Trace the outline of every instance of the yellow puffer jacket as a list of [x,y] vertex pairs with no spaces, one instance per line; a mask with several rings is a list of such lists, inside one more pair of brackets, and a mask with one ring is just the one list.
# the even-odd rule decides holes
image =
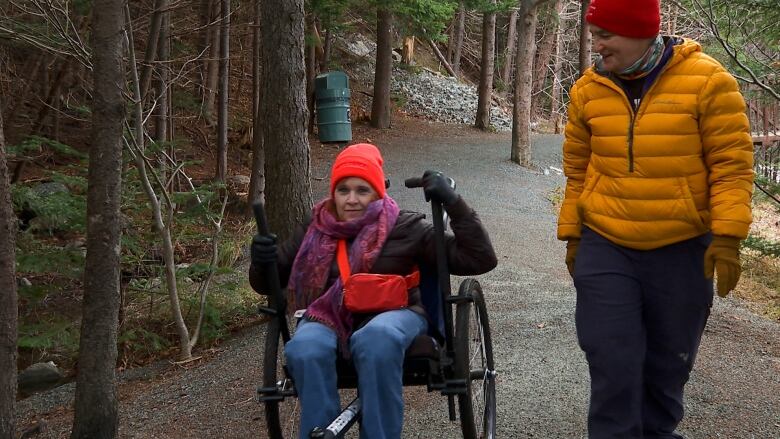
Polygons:
[[694,237],[711,230],[713,234],[745,239],[752,219],[750,206],[753,184],[753,151],[744,101],[734,78],[715,60],[701,52],[701,46],[692,40],[686,40],[674,47],[673,54],[643,98],[635,115],[624,91],[611,80],[590,69],[572,86],[563,153],[564,170],[567,177],[565,196],[558,223],[558,239],[579,238],[583,224],[619,245],[640,250],[653,249]]

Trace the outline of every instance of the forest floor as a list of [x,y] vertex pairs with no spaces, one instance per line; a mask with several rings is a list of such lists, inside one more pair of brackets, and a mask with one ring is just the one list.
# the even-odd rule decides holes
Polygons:
[[[390,130],[371,130],[360,124],[355,125],[354,140],[375,142],[382,149],[391,186],[388,191],[404,208],[428,211],[420,192],[403,188],[403,180],[432,167],[454,177],[465,200],[478,212],[489,231],[500,261],[496,269],[480,278],[487,299],[498,372],[498,438],[584,438],[589,384],[586,362],[577,344],[574,326],[575,291],[563,261],[564,245],[555,239],[556,207],[565,178],[560,173],[560,135],[536,135],[533,139],[533,158],[538,170],[521,168],[509,162],[510,133],[483,133],[464,126],[438,124],[398,116]],[[120,438],[266,438],[262,406],[254,400],[255,388],[260,382],[264,325],[249,327],[218,346],[195,353],[200,359],[180,365],[166,359],[146,367],[124,370],[120,375]],[[687,392],[686,416],[679,430],[689,438],[780,438],[780,321],[757,314],[739,294],[716,300]],[[29,438],[66,438],[72,421],[73,383],[19,401],[20,430],[31,429]],[[445,399],[437,394],[427,394],[424,389],[407,389],[404,437],[431,438],[459,437],[459,424],[447,422]],[[315,199],[324,195],[331,161],[339,149],[312,142],[312,182]],[[768,219],[770,230],[775,219]]]

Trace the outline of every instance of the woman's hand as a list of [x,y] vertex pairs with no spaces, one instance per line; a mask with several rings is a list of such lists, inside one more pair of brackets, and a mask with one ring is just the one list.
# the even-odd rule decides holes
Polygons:
[[258,267],[262,267],[266,264],[277,261],[277,256],[278,252],[277,247],[277,237],[273,234],[266,235],[256,234],[253,238],[250,250],[252,264]]
[[423,175],[422,185],[423,187],[426,201],[432,200],[447,206],[451,205],[457,201],[459,197],[452,187],[450,187],[449,182],[446,176],[440,172],[436,171],[428,170]]

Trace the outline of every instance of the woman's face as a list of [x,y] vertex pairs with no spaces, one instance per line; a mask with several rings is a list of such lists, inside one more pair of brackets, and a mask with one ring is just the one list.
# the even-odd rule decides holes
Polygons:
[[592,49],[601,56],[602,65],[605,70],[614,73],[618,73],[626,69],[643,56],[654,39],[636,38],[626,37],[614,34],[590,23],[590,29],[592,36]]
[[347,221],[359,218],[364,214],[369,204],[379,198],[378,194],[368,182],[363,179],[356,177],[348,177],[339,181],[336,186],[333,195],[337,216],[340,221]]

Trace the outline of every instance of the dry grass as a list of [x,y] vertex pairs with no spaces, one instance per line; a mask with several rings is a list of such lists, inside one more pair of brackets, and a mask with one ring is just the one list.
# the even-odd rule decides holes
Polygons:
[[[750,249],[743,249],[742,258],[743,275],[734,295],[747,301],[750,307],[760,314],[776,321],[780,321],[780,258],[763,255],[758,251]],[[780,242],[780,208],[768,201],[754,201],[753,210],[753,221],[750,233],[774,242]]]

